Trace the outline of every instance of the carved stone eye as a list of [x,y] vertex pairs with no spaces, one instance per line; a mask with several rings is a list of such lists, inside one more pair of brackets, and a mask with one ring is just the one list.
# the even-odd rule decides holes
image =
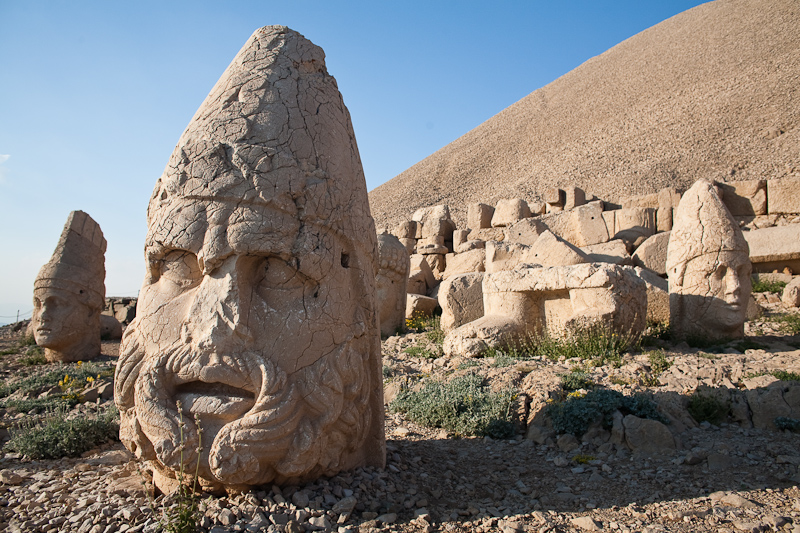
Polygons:
[[190,252],[182,250],[172,250],[165,255],[158,263],[158,271],[159,277],[178,285],[185,289],[193,287],[200,283],[202,279],[202,273],[200,269],[196,255]]

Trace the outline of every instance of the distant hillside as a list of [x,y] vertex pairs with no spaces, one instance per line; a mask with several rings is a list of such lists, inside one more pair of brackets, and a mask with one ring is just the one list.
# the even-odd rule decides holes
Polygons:
[[408,219],[416,208],[447,202],[455,218],[463,224],[466,203],[479,201],[493,204],[500,198],[540,199],[549,188],[575,185],[606,200],[653,192],[668,185],[686,188],[699,177],[730,180],[780,177],[800,169],[800,1],[794,0],[718,0],[688,10],[634,36],[534,92],[371,192],[371,209],[379,228]]

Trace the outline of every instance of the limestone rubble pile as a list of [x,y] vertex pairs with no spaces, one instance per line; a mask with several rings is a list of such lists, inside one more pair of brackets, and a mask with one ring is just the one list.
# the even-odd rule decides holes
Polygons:
[[[796,83],[800,68],[800,14],[795,0],[717,0],[692,8],[639,33],[535,91],[389,181],[370,191],[370,202],[379,227],[391,227],[431,201],[429,191],[436,190],[436,203],[448,204],[459,227],[465,225],[469,204],[479,202],[494,206],[501,198],[524,198],[530,207],[544,202],[554,210],[569,207],[567,198],[550,197],[549,191],[570,184],[620,205],[624,196],[653,194],[667,187],[686,189],[699,177],[732,182],[786,179],[800,180],[800,86]],[[764,188],[757,193],[761,201],[733,213],[763,215]],[[776,206],[776,213],[797,213],[797,196],[784,195],[787,206]]]

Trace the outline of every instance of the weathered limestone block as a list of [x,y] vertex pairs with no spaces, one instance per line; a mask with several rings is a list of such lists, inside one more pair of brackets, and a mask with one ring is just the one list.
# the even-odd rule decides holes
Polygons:
[[569,265],[588,262],[588,257],[576,247],[554,235],[549,231],[545,231],[534,244],[530,246],[516,243],[496,242],[489,241],[486,246],[485,268],[487,272],[496,272],[506,270],[511,270],[523,264],[536,264],[544,266]]
[[636,250],[632,256],[633,264],[642,267],[647,268],[661,275],[666,275],[666,261],[668,244],[671,232],[664,232],[655,234],[646,239]]
[[564,209],[567,210],[572,209],[576,207],[584,205],[586,202],[586,196],[585,191],[577,187],[572,186],[565,189],[565,196]]
[[476,272],[456,275],[445,279],[440,286],[437,299],[442,310],[441,321],[441,328],[446,332],[478,319],[484,315],[482,285],[484,273]]
[[619,240],[606,242],[582,247],[579,249],[586,254],[588,259],[587,262],[601,262],[622,265],[633,265],[630,254],[628,254],[627,249],[623,242]]
[[426,256],[419,254],[414,254],[409,257],[410,264],[409,285],[408,292],[412,292],[411,290],[412,280],[418,277],[424,281],[425,285],[425,291],[417,294],[425,294],[437,284],[436,279],[430,265],[426,260]]
[[768,180],[767,185],[768,209],[769,214],[800,213],[800,177],[794,176]]
[[698,180],[683,196],[677,212],[668,247],[666,267],[669,279],[671,328],[678,337],[700,336],[713,339],[742,337],[746,311],[751,291],[751,264],[748,255],[748,246],[739,228],[722,201],[712,183],[706,180]]
[[477,230],[473,229],[469,232],[468,240],[492,241],[503,241],[505,238],[505,233],[504,228],[486,228]]
[[635,267],[636,274],[646,283],[647,310],[647,321],[668,324],[670,319],[670,307],[669,288],[668,281],[649,269],[639,267]]
[[533,245],[538,238],[547,228],[543,222],[537,218],[525,218],[517,222],[506,228],[505,233],[505,238],[504,242],[509,242],[529,245]]
[[467,252],[471,250],[480,249],[485,249],[485,241],[481,240],[468,240],[457,245],[454,250],[458,254]]
[[407,286],[410,269],[410,260],[405,247],[395,236],[387,234],[378,235],[378,256],[379,264],[376,282],[377,305],[380,322],[380,330],[382,335],[389,336],[403,330],[405,325],[405,313]]
[[418,233],[420,230],[418,222],[414,221],[407,221],[399,223],[391,233],[400,239],[418,239]]
[[522,219],[528,218],[532,215],[530,209],[526,201],[522,199],[500,199],[495,207],[491,223],[492,227],[507,227]]
[[671,207],[659,207],[656,212],[656,232],[664,232],[671,231],[673,224],[673,217],[674,209]]
[[787,284],[782,293],[781,299],[784,305],[792,307],[800,307],[800,276],[793,278],[793,280]]
[[427,295],[428,291],[428,287],[426,281],[426,274],[420,270],[411,271],[407,282],[407,294],[412,294]]
[[782,270],[787,267],[796,272],[800,272],[800,224],[792,224],[790,225],[764,228],[743,232],[744,237],[748,244],[750,252],[750,259],[756,272],[771,272],[775,270]]
[[580,247],[609,241],[609,234],[604,223],[602,202],[596,201],[567,211],[544,215],[539,219],[544,226],[557,236],[575,245]]
[[616,234],[616,214],[619,210],[607,210],[602,213],[603,222],[605,223],[607,233],[610,237]]
[[631,208],[624,208],[616,211],[615,216],[615,222],[616,232],[614,238],[620,238],[619,233],[628,230],[634,230],[646,238],[655,233],[656,227],[655,214],[656,208],[633,207]]
[[440,236],[447,240],[452,240],[452,233],[455,228],[455,223],[452,221],[448,205],[436,205],[419,209],[412,215],[412,220],[419,222],[421,225],[421,238]]
[[[717,182],[715,184],[721,192],[723,202],[733,216],[742,216],[767,215],[767,184],[766,180],[749,180],[726,183]],[[800,195],[800,189],[796,192]]]
[[532,216],[536,216],[541,215],[546,213],[546,203],[542,201],[538,200],[530,201],[528,203]]
[[551,208],[556,208],[559,210],[563,209],[566,204],[566,192],[563,190],[558,188],[554,188],[547,191],[545,197],[545,203]]
[[[429,264],[435,280],[436,282],[441,281],[443,273],[446,269],[446,252],[442,253],[430,253],[424,254],[425,261]],[[431,286],[429,286],[428,288],[430,292]]]
[[588,204],[577,207],[571,211],[572,215],[574,231],[576,235],[575,241],[568,241],[577,246],[585,246],[607,242],[610,238],[603,219],[603,207],[601,201],[595,201]]
[[425,318],[433,316],[433,314],[438,305],[437,299],[423,295],[413,294],[408,294],[405,311],[406,317],[408,319]]
[[661,422],[654,420],[639,418],[633,415],[626,415],[623,420],[623,424],[625,432],[625,439],[626,443],[632,452],[647,455],[670,455],[674,453],[676,449],[675,439],[669,429]]
[[101,340],[117,340],[122,338],[123,331],[121,323],[113,316],[102,314],[100,316],[100,336]]
[[745,395],[752,414],[751,418],[754,428],[777,430],[774,421],[776,417],[799,418],[800,416],[800,385],[794,382],[775,381],[767,386],[747,390]]
[[467,214],[467,227],[471,230],[475,230],[491,228],[492,224],[491,223],[495,208],[489,205],[481,203],[472,203],[474,204],[469,204]]
[[416,251],[417,239],[407,238],[400,238],[399,241],[405,246],[406,250],[409,255],[414,254]]
[[101,314],[105,306],[105,278],[104,255],[107,245],[99,225],[83,211],[73,211],[69,215],[51,259],[40,270],[34,283],[34,308],[30,326],[37,344],[45,349],[45,357],[50,362],[70,362],[93,359],[101,354]]
[[488,348],[501,348],[545,334],[556,337],[567,336],[589,327],[599,326],[608,329],[633,343],[638,339],[645,327],[646,305],[646,286],[631,267],[595,263],[556,267],[520,267],[514,270],[485,274],[483,281],[484,316],[449,332],[444,343],[445,355],[477,356]]
[[145,248],[148,270],[139,298],[136,320],[125,331],[116,372],[114,398],[120,412],[120,437],[126,447],[153,467],[155,485],[173,488],[178,469],[194,472],[199,445],[199,483],[207,491],[242,491],[256,485],[300,483],[364,465],[382,469],[385,462],[380,335],[376,305],[377,235],[369,207],[366,185],[350,118],[334,79],[326,71],[323,51],[298,33],[279,25],[258,29],[232,61],[182,135],[152,195],[148,209]]
[[652,193],[651,194],[629,197],[622,200],[621,204],[623,210],[647,208],[654,209],[659,208],[659,193]]
[[677,208],[681,199],[681,195],[675,188],[670,187],[659,190],[657,206],[659,208]]
[[464,253],[456,254],[449,254],[446,258],[446,269],[442,276],[443,280],[453,276],[465,273],[478,272],[483,272],[485,269],[485,249],[476,249]]
[[453,247],[455,252],[459,254],[458,247],[462,245],[467,242],[469,234],[469,230],[458,229],[453,232]]

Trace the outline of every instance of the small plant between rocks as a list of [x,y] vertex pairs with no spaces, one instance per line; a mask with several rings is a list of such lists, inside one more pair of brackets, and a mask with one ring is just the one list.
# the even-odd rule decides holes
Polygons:
[[726,402],[722,401],[712,394],[700,391],[696,391],[689,399],[687,409],[690,415],[699,423],[706,422],[717,425],[726,419],[730,411],[730,405]]
[[409,420],[422,426],[442,428],[458,436],[487,436],[500,439],[512,437],[516,431],[512,416],[516,395],[511,389],[493,393],[486,385],[484,377],[473,373],[455,378],[448,382],[427,381],[418,392],[408,389],[402,390],[390,405],[390,411],[404,414]]
[[75,457],[105,442],[118,439],[119,425],[119,412],[113,406],[89,416],[68,418],[68,410],[64,406],[49,411],[42,417],[27,418],[10,428],[11,438],[4,448],[35,460],[48,459],[58,459],[64,457]]
[[577,358],[581,360],[588,361],[591,366],[602,366],[610,363],[617,367],[621,365],[622,356],[630,347],[632,343],[630,338],[612,331],[605,324],[591,324],[591,325],[573,328],[564,338],[555,338],[547,334],[532,338],[530,344],[530,349],[533,355],[542,356],[552,360],[568,359]]
[[636,394],[632,396],[626,396],[617,391],[609,389],[596,389],[584,394],[572,393],[563,400],[547,404],[546,413],[550,418],[554,429],[559,434],[570,433],[579,438],[587,431],[592,423],[600,421],[606,429],[612,426],[614,412],[619,410],[623,415],[631,414],[640,418],[652,419],[667,424],[668,420],[658,412],[655,402],[644,394]]
[[781,281],[757,280],[752,283],[752,292],[757,293],[769,292],[774,293],[781,293],[788,283]]

